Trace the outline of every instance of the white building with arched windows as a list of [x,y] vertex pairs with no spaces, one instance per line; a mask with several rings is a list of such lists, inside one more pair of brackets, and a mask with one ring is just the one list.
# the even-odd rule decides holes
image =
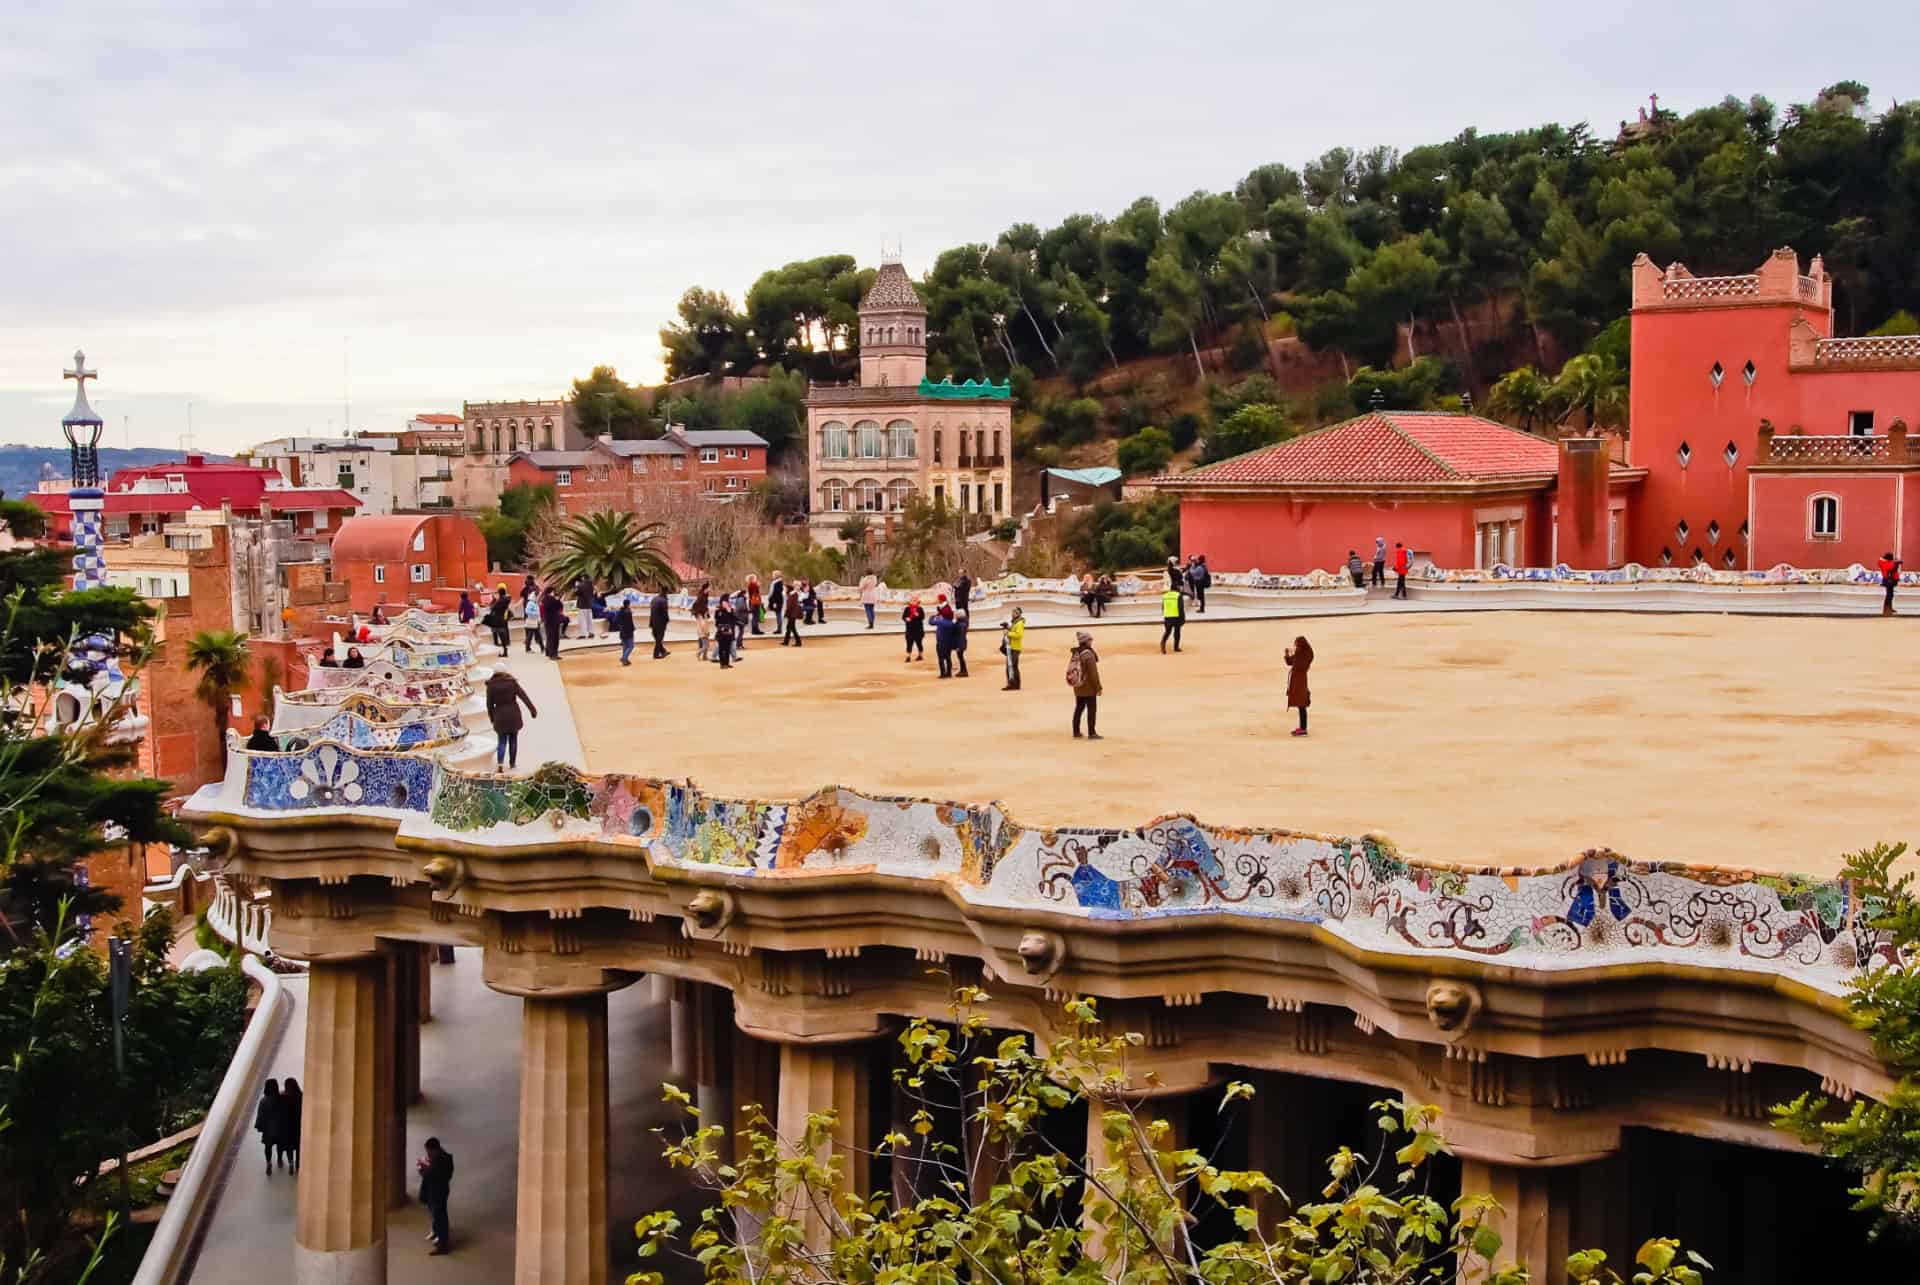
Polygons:
[[500,493],[508,485],[507,464],[516,452],[585,450],[590,440],[578,424],[575,405],[565,398],[552,400],[464,403],[462,413],[465,453],[453,463],[453,499],[458,508],[480,508],[496,503]]
[[838,544],[838,532],[850,514],[863,513],[880,535],[916,494],[989,522],[1010,515],[1012,503],[1010,391],[1005,384],[933,382],[926,379],[926,312],[900,262],[884,261],[859,309],[860,379],[856,386],[815,385],[807,403],[807,446],[811,536],[817,544]]

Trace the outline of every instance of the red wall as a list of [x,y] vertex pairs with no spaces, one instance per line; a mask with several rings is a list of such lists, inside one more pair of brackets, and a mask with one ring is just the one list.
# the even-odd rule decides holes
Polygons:
[[[1767,568],[1785,559],[1799,565],[1835,565],[1830,544],[1814,552],[1803,549],[1804,518],[1796,515],[1784,531],[1761,536],[1768,551],[1789,543],[1822,560],[1809,563],[1753,548],[1750,559],[1739,529],[1748,519],[1748,466],[1755,455],[1761,419],[1769,419],[1782,436],[1799,424],[1809,436],[1845,434],[1850,410],[1873,410],[1875,434],[1883,434],[1896,417],[1920,425],[1920,371],[1790,371],[1790,331],[1796,316],[1804,316],[1819,336],[1829,335],[1830,315],[1823,309],[1784,301],[1737,306],[1653,307],[1633,313],[1630,463],[1650,469],[1632,514],[1628,558],[1648,566],[1660,566],[1662,549],[1670,551],[1674,565],[1689,565],[1696,547],[1717,567],[1723,567],[1725,549],[1735,550],[1735,567]],[[1692,450],[1688,467],[1680,467],[1676,454],[1683,440]],[[1753,386],[1746,385],[1742,370],[1750,359],[1757,369]],[[1715,520],[1721,528],[1718,545],[1709,543],[1706,532]],[[1725,373],[1717,391],[1710,376],[1716,360]],[[1731,441],[1738,451],[1731,467],[1723,454]],[[1676,529],[1683,519],[1689,530],[1683,542]]]
[[[410,544],[391,558],[357,558],[335,559],[334,578],[348,585],[352,610],[364,615],[376,605],[407,606],[418,600],[457,601],[458,592],[486,579],[488,567],[484,537],[472,519],[460,514],[435,514],[424,519],[425,548],[415,552]],[[410,565],[425,562],[433,568],[431,580],[420,584],[410,580]],[[384,567],[384,583],[375,582],[374,566]]]
[[[1856,562],[1871,567],[1889,549],[1904,559],[1920,551],[1920,477],[1908,473],[1879,472],[1872,474],[1760,474],[1753,477],[1752,496],[1755,538],[1753,549],[1754,566],[1763,570],[1784,562],[1797,567],[1845,567]],[[1840,503],[1838,539],[1809,539],[1811,500],[1817,495],[1833,495]]]
[[1417,558],[1427,558],[1445,569],[1474,567],[1474,511],[1520,505],[1524,511],[1520,550],[1527,565],[1543,565],[1550,539],[1543,496],[1421,503],[1375,504],[1364,501],[1320,501],[1295,503],[1282,499],[1188,495],[1181,504],[1182,557],[1203,552],[1214,571],[1239,572],[1254,569],[1273,574],[1297,574],[1316,569],[1342,571],[1350,548],[1370,562],[1376,536],[1407,544]]

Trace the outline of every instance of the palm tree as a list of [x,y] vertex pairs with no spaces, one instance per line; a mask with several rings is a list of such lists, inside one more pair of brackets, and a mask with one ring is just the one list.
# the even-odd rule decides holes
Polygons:
[[1531,365],[1524,365],[1502,376],[1491,388],[1489,405],[1494,414],[1518,422],[1523,431],[1533,432],[1536,422],[1543,422],[1549,418],[1552,399],[1552,384]]
[[583,577],[610,592],[646,584],[669,593],[680,588],[680,578],[665,547],[666,531],[665,523],[644,523],[630,512],[598,511],[566,519],[559,530],[556,550],[544,561],[544,571],[569,583]]
[[233,691],[246,685],[250,663],[246,634],[228,630],[207,630],[196,633],[187,642],[185,660],[188,671],[199,671],[195,693],[213,712],[218,734],[223,744],[228,725]]
[[1590,430],[1598,425],[1617,426],[1625,423],[1628,401],[1627,375],[1612,358],[1588,353],[1571,358],[1562,369],[1552,388],[1554,403],[1562,408],[1557,423],[1564,424],[1576,412],[1583,413],[1586,428]]

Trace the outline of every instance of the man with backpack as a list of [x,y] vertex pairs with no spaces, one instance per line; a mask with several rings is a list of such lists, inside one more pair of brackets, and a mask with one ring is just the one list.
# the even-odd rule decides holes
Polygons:
[[1188,568],[1186,575],[1187,585],[1196,605],[1197,613],[1204,614],[1206,610],[1206,592],[1211,582],[1211,573],[1205,562],[1205,554],[1195,554]]
[[1097,731],[1097,702],[1102,689],[1097,656],[1089,633],[1082,631],[1077,634],[1066,671],[1066,682],[1074,692],[1073,737],[1080,739],[1082,714],[1086,719],[1086,738],[1092,740],[1103,739]]

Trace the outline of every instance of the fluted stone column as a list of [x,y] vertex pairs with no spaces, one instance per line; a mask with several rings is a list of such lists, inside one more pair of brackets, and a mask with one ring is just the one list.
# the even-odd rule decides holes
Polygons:
[[695,983],[675,978],[671,983],[669,1008],[670,1056],[670,1071],[673,1082],[684,1089],[693,1087],[695,1068],[693,995]]
[[404,1121],[404,1107],[419,1102],[422,1096],[422,1075],[420,1045],[422,1016],[420,996],[422,978],[426,975],[419,946],[413,943],[397,943],[390,952],[395,979],[397,1039],[396,1058],[398,1081],[398,1099]]
[[1462,1157],[1462,1194],[1491,1194],[1500,1204],[1503,1212],[1489,1223],[1502,1236],[1502,1244],[1494,1265],[1525,1264],[1535,1280],[1560,1279],[1570,1248],[1570,1219],[1573,1202],[1567,1198],[1573,1171],[1567,1169],[1530,1167]]
[[693,1077],[696,1103],[701,1127],[718,1126],[730,1132],[736,1125],[733,1095],[733,1060],[731,1041],[735,1028],[731,993],[723,987],[701,983],[690,983]]
[[523,1002],[515,1279],[517,1285],[604,1285],[608,1277],[607,1184],[608,1078],[606,993],[602,992],[553,998],[527,997]]
[[1335,1112],[1327,1110],[1327,1084],[1304,1076],[1257,1070],[1247,1075],[1256,1090],[1244,1111],[1249,1166],[1265,1173],[1285,1193],[1258,1197],[1253,1201],[1267,1231],[1299,1205],[1317,1202],[1329,1177],[1327,1162],[1340,1145]]
[[[409,1001],[409,983],[402,981],[400,961],[405,946],[397,943],[383,946],[379,954],[383,1000],[383,1021],[376,1035],[378,1055],[388,1074],[380,1092],[379,1105],[382,1155],[387,1159],[383,1170],[384,1198],[390,1209],[407,1203],[409,1171],[406,1131],[407,1083],[407,1041],[403,1024]],[[417,1027],[413,1027],[415,1055],[417,1060]]]
[[308,987],[300,1177],[295,1230],[294,1278],[298,1285],[385,1285],[389,1173],[387,1154],[393,1074],[388,971],[381,955],[369,955],[316,960],[311,964]]
[[[836,1156],[840,1164],[837,1192],[867,1196],[872,1143],[869,1124],[872,1045],[865,1043],[821,1045],[780,1044],[778,1131],[784,1143],[797,1144],[805,1135],[807,1116],[833,1110],[837,1120],[830,1138],[815,1151],[815,1160],[823,1165]],[[808,1244],[823,1249],[830,1230],[804,1208],[792,1214],[806,1225]]]
[[417,1002],[419,1021],[423,1024],[432,1021],[432,990],[431,973],[436,947],[432,942],[418,946],[417,972],[418,976],[418,991]]

